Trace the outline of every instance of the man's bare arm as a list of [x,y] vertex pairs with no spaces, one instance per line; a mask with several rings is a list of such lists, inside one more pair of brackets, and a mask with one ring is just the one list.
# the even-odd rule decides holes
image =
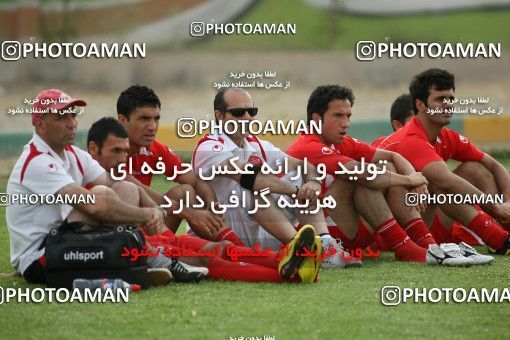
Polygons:
[[[74,204],[73,207],[79,211],[97,220],[107,223],[117,224],[128,223],[136,223],[152,225],[163,223],[164,219],[164,213],[159,208],[142,208],[129,205],[123,202],[113,193],[105,188],[105,190],[95,189],[95,203],[91,204]],[[65,195],[90,195],[89,191],[75,183],[72,183],[59,190],[56,194]]]
[[[436,161],[430,163],[423,168],[423,173],[430,183],[443,192],[454,194],[469,195],[483,195],[484,193],[467,181],[449,170],[445,162],[441,161]],[[491,212],[496,213],[497,205],[490,203],[481,204],[482,208]]]
[[[189,207],[184,207],[180,213],[176,215],[178,218],[187,220],[192,228],[200,228],[200,230],[204,230],[208,229],[212,231],[208,234],[212,237],[212,232],[215,232],[221,229],[225,226],[221,218],[208,211],[196,209]],[[139,189],[144,193],[140,195],[141,200],[145,200],[150,199],[154,204],[159,205],[166,202],[166,200],[170,200],[172,204],[171,208],[167,209],[168,214],[173,214],[172,210],[180,206],[180,203],[169,197],[168,196],[165,200],[161,194],[150,187],[145,185],[129,174],[125,179],[137,185]],[[206,206],[210,208],[210,205]]]
[[180,184],[187,184],[191,186],[195,189],[196,193],[204,202],[207,207],[211,207],[211,203],[217,202],[217,198],[214,191],[210,185],[204,181],[199,178],[194,171],[190,171],[180,176],[175,180]]
[[381,149],[377,149],[377,150],[372,159],[372,163],[379,164],[378,162],[381,160],[385,160],[392,163],[395,167],[398,174],[405,175],[409,175],[415,172],[415,170],[411,163],[398,153]]
[[504,197],[504,202],[510,202],[510,175],[504,166],[494,159],[494,158],[487,154],[485,154],[480,163],[486,167],[493,175],[497,185]]
[[[364,171],[365,172],[355,174],[359,183],[375,190],[382,190],[394,186],[403,186],[409,188],[417,187],[427,183],[426,179],[420,172],[414,172],[409,175],[403,175],[390,171],[386,171],[383,173],[378,174],[372,179],[368,181],[368,177],[374,177],[371,173]],[[360,163],[354,160],[343,165],[348,170],[354,170],[360,167]],[[339,176],[346,178],[354,175],[346,173]]]
[[147,195],[157,204],[159,204],[163,203],[163,195],[158,192],[150,187],[142,183],[134,177],[131,175],[127,175],[126,177],[126,181],[136,184],[138,187],[142,188]]

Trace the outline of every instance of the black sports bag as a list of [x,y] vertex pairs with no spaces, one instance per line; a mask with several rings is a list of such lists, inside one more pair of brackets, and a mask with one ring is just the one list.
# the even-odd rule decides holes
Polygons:
[[99,226],[91,225],[81,222],[75,222],[69,223],[65,222],[58,228],[52,229],[46,239],[46,275],[48,287],[63,288],[72,288],[73,280],[77,278],[93,279],[106,278],[119,278],[131,284],[139,284],[144,288],[148,288],[147,265],[147,257],[141,256],[133,261],[133,257],[125,255],[127,251],[134,251],[140,253],[144,250],[145,239],[141,231],[136,227],[131,225],[115,226]]

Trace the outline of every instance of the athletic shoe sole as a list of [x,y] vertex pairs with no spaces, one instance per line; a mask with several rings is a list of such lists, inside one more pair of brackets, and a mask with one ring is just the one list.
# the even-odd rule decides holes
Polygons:
[[172,281],[173,277],[171,273],[168,269],[164,268],[152,268],[148,269],[148,278],[149,286],[152,287],[164,285],[166,285]]
[[467,254],[463,255],[471,259],[472,259],[475,265],[484,265],[492,263],[494,260],[495,259],[491,256],[490,256],[479,254],[470,255],[466,253]]
[[318,282],[318,274],[322,264],[322,254],[323,256],[322,243],[320,237],[316,236],[313,244],[311,248],[311,253],[317,253],[317,255],[313,257],[309,257],[305,258],[298,270],[298,274],[300,278],[302,283],[311,283]]
[[304,248],[311,249],[315,241],[315,231],[312,226],[306,225],[300,229],[294,238],[289,245],[289,251],[287,255],[280,261],[279,266],[279,270],[280,276],[284,278],[289,280],[293,278],[302,264],[305,259],[306,258],[300,255],[304,252]]

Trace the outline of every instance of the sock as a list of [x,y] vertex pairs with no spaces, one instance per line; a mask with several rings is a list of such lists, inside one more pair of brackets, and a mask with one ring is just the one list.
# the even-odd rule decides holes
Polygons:
[[438,216],[434,214],[434,219],[430,230],[433,237],[436,241],[438,244],[443,243],[456,243],[453,234],[452,230],[448,230],[440,221]]
[[371,249],[375,251],[378,250],[382,252],[385,251],[390,251],[390,248],[384,240],[380,235],[379,233],[375,233],[373,236],[375,237],[375,241],[370,245]]
[[229,241],[238,246],[246,246],[236,234],[229,228],[225,228],[219,233],[214,241],[217,242],[225,241]]
[[464,242],[472,246],[476,246],[485,245],[483,241],[475,232],[456,222],[452,226],[451,231],[453,236],[457,243]]
[[375,241],[376,241],[376,237],[369,232],[364,223],[360,220],[358,226],[358,232],[356,236],[353,241],[355,248],[365,249],[366,248]]
[[503,247],[505,242],[509,238],[509,233],[496,224],[494,220],[488,214],[481,212],[471,220],[467,227],[476,233],[483,240],[485,244],[494,249],[498,250]]
[[436,244],[436,242],[432,236],[429,229],[425,223],[422,218],[417,218],[409,221],[405,224],[403,228],[412,240],[421,247],[428,249],[429,244]]
[[272,268],[278,268],[279,260],[277,259],[279,256],[279,252],[273,251],[267,251],[260,249],[266,254],[260,254],[263,256],[255,256],[241,255],[244,254],[253,254],[257,255],[255,251],[251,248],[233,245],[229,245],[223,249],[221,256],[222,259],[227,261],[234,262],[243,262],[265,267]]
[[389,247],[395,251],[395,255],[398,261],[425,262],[427,250],[418,246],[417,244],[413,242],[400,226],[394,218],[391,218],[377,227],[377,231],[388,245]]
[[208,277],[211,279],[231,281],[258,282],[288,282],[279,275],[278,269],[270,268],[249,263],[239,262],[232,262],[224,260],[218,257],[210,257],[208,266],[209,272]]

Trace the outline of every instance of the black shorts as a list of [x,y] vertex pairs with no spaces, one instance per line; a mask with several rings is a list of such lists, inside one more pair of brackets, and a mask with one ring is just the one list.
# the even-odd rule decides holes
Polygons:
[[[38,258],[27,268],[23,274],[24,279],[29,283],[40,284],[46,284],[46,268],[41,263]],[[40,250],[45,248],[46,242],[46,238],[45,238],[38,249]]]

